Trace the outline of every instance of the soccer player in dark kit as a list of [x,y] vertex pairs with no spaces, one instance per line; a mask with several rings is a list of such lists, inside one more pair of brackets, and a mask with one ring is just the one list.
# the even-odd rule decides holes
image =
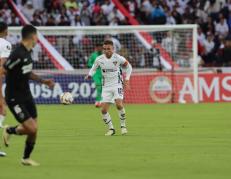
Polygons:
[[9,147],[9,138],[11,134],[18,135],[25,135],[27,136],[25,144],[24,154],[21,162],[24,165],[34,166],[38,166],[38,163],[30,159],[30,154],[32,153],[36,140],[38,124],[37,123],[37,113],[36,106],[29,87],[29,80],[33,80],[40,83],[44,84],[53,89],[54,84],[53,80],[49,79],[42,79],[32,71],[32,60],[31,53],[33,48],[37,42],[37,31],[35,27],[31,25],[27,25],[22,28],[21,34],[22,36],[22,42],[14,49],[2,68],[1,74],[6,76],[6,80],[5,99],[9,109],[16,119],[20,124],[16,126],[5,126],[3,133],[3,139],[5,146]]

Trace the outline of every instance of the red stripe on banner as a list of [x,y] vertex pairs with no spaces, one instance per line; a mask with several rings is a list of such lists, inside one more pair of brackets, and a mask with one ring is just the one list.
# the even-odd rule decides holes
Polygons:
[[[55,58],[45,45],[39,40],[38,40],[40,45],[42,46],[47,53],[48,56],[51,61],[57,69],[64,70],[64,68]],[[12,0],[8,0],[8,1],[11,5],[12,6],[14,11],[18,17],[19,17],[21,22],[22,22],[22,25],[30,24],[30,23],[19,11],[17,7],[13,1]]]
[[[145,32],[140,32],[140,33],[145,40],[152,46],[155,48],[161,49],[160,50],[161,55],[172,67],[174,64],[174,67],[179,67],[179,65],[175,63],[174,63],[173,59],[172,59],[167,51],[161,47],[161,45],[157,43],[154,45],[153,46],[153,41],[154,41],[152,36],[149,33]],[[130,24],[133,25],[140,25],[138,21],[133,17],[130,14],[118,0],[112,0],[112,1],[115,5],[125,17],[127,17]]]
[[[146,104],[159,103],[193,103],[194,89],[193,75],[186,73],[179,74],[175,74],[174,78],[171,77],[171,73],[159,72],[157,73],[148,73],[150,74],[135,73],[131,76],[130,83],[131,90],[125,90],[125,102],[128,103]],[[215,73],[211,73],[209,74],[199,74],[198,85],[199,102],[231,102],[231,77],[230,73],[217,74]],[[178,84],[173,87],[173,83]]]

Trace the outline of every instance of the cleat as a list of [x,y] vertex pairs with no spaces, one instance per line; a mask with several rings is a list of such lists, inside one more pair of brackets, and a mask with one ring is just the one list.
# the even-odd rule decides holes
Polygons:
[[39,166],[40,164],[36,162],[31,159],[22,159],[21,161],[22,165],[27,166]]
[[9,145],[10,134],[7,133],[7,130],[8,126],[6,126],[8,125],[4,126],[3,131],[3,136],[2,134],[3,141],[5,146],[8,147]]
[[126,127],[122,127],[121,129],[121,133],[122,135],[126,135],[128,132]]
[[104,135],[107,136],[113,136],[115,133],[115,129],[109,129],[109,131]]
[[6,155],[6,153],[1,151],[0,152],[0,157],[5,157]]

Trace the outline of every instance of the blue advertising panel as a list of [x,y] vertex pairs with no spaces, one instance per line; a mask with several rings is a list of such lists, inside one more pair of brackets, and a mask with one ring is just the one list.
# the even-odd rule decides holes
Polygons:
[[[60,103],[59,96],[64,92],[71,92],[74,98],[74,102],[72,103],[81,104],[87,104],[94,103],[95,101],[96,94],[95,85],[91,80],[84,80],[84,75],[74,74],[57,74],[49,75],[51,74],[43,76],[45,78],[50,78],[54,79],[55,83],[55,85],[53,89],[49,89],[46,85],[40,84],[34,82],[30,82],[30,88],[33,96],[37,104],[56,104]],[[3,86],[3,92],[5,88],[5,83]]]

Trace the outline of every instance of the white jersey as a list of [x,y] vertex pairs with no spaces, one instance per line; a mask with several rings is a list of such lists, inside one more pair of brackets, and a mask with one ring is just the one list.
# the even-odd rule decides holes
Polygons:
[[127,63],[128,63],[126,59],[118,54],[117,53],[113,53],[113,54],[109,60],[104,54],[97,57],[93,66],[89,73],[90,76],[93,76],[97,68],[101,68],[103,79],[103,87],[113,87],[122,86],[123,79],[122,78],[122,73],[121,66],[126,64]]
[[10,42],[9,42],[6,40],[2,38],[0,38],[0,59],[3,58],[8,58],[10,54],[12,46],[11,48],[11,46]]

